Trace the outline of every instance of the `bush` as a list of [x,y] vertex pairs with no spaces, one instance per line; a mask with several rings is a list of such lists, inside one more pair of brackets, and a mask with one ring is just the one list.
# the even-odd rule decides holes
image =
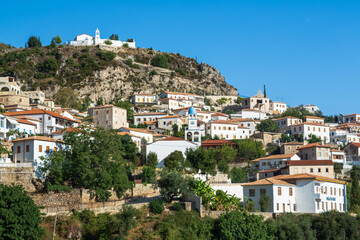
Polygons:
[[149,74],[150,77],[158,74],[157,73],[155,70],[154,70],[152,70]]
[[145,183],[151,183],[155,181],[156,175],[155,168],[148,166],[144,166],[142,170],[142,182]]
[[270,204],[271,202],[271,198],[266,194],[262,194],[259,201],[260,206],[260,210],[263,212],[267,212],[269,209]]
[[168,59],[165,55],[161,54],[156,54],[151,61],[151,65],[154,66],[164,68],[168,68],[169,66]]
[[107,45],[112,45],[112,41],[108,39],[103,42]]
[[154,152],[149,152],[148,156],[147,154],[146,164],[144,165],[149,166],[155,168],[158,164],[158,158],[156,153]]
[[247,181],[247,176],[246,169],[244,168],[233,167],[230,173],[230,178],[233,184],[234,183],[242,183]]
[[159,199],[153,199],[155,200],[151,200],[149,204],[150,211],[153,213],[158,214],[162,213],[164,210],[164,208],[163,201]]
[[126,43],[122,45],[122,47],[127,48],[129,48],[129,44],[127,43]]
[[171,172],[163,171],[160,178],[157,182],[157,185],[160,189],[160,194],[164,197],[167,202],[171,202],[172,201],[174,197],[178,197],[186,196],[188,193],[190,189],[189,188],[188,179],[183,176],[182,172],[172,171]]
[[173,210],[176,211],[180,211],[184,210],[184,208],[183,204],[182,204],[178,202],[177,202],[173,204]]
[[186,76],[186,74],[185,70],[181,69],[176,69],[175,72],[183,76]]
[[101,60],[106,61],[108,62],[113,60],[116,56],[116,53],[115,52],[105,51],[100,51],[96,53],[96,54]]

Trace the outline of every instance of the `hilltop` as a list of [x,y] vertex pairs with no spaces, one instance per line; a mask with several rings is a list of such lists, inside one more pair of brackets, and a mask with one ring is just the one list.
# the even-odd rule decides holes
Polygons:
[[185,57],[179,54],[158,52],[151,49],[144,49],[116,48],[92,46],[75,47],[66,45],[60,45],[55,47],[23,48],[16,49],[6,45],[2,45],[4,50],[0,52],[0,76],[15,76],[24,90],[34,90],[39,89],[45,92],[51,98],[60,88],[70,87],[78,92],[81,97],[88,97],[94,101],[102,97],[107,102],[120,98],[124,99],[130,97],[134,92],[159,93],[164,90],[193,93],[203,95],[238,95],[236,88],[226,83],[224,77],[213,67],[205,63],[199,63],[194,59]]

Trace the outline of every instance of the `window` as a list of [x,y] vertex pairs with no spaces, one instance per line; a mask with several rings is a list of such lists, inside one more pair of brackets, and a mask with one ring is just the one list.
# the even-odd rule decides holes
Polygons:
[[30,152],[30,145],[26,145],[26,152]]
[[293,188],[289,188],[289,196],[293,196]]
[[278,196],[281,196],[281,187],[278,187]]
[[17,146],[17,153],[21,153],[21,147],[19,146]]
[[331,201],[331,210],[333,210],[333,203]]
[[310,173],[313,173],[313,168],[310,168]]
[[318,201],[317,204],[317,209],[320,210],[320,201]]
[[322,210],[324,211],[325,210],[324,207],[324,202],[322,202]]
[[326,202],[326,212],[328,209],[328,202]]
[[39,145],[39,152],[42,152],[42,145]]
[[332,195],[332,187],[330,187],[330,195]]
[[54,147],[54,152],[57,152],[57,147]]
[[325,190],[324,194],[327,194],[327,187],[325,185]]
[[341,188],[339,188],[339,196],[341,196]]
[[277,211],[279,211],[279,203],[277,203]]
[[341,206],[341,204],[339,204],[339,211],[342,211]]
[[293,204],[293,211],[296,211],[296,204]]
[[316,187],[316,193],[320,192],[319,191],[319,187]]
[[326,173],[329,173],[329,169],[327,167],[326,169]]
[[255,189],[249,189],[249,196],[251,197],[255,197]]
[[50,151],[50,147],[48,146],[46,146],[46,152],[49,153]]
[[51,120],[51,117],[49,115],[48,120]]
[[260,189],[260,195],[265,195],[266,193],[266,189]]
[[98,111],[96,111],[96,115],[98,115]]
[[321,168],[318,168],[318,173],[321,173]]

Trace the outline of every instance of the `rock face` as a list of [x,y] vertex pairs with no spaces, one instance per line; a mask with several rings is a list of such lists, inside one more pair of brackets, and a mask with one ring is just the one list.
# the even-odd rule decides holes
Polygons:
[[[45,47],[36,50],[30,49],[18,49],[9,53],[0,54],[0,75],[15,75],[22,85],[22,89],[30,90],[39,89],[45,92],[47,96],[52,97],[61,87],[71,87],[78,92],[80,97],[89,97],[93,102],[101,98],[107,103],[116,99],[127,99],[134,93],[143,93],[158,94],[165,90],[170,91],[193,93],[201,95],[217,95],[238,96],[237,89],[225,82],[225,78],[213,67],[205,63],[198,63],[195,59],[183,57],[179,54],[155,52],[151,49],[104,48],[94,47],[75,47],[63,45],[53,49]],[[156,67],[152,60],[159,55],[165,56],[166,66]]]

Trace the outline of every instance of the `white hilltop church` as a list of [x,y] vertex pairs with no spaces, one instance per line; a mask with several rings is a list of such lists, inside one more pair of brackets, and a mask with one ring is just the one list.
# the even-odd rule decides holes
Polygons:
[[[115,47],[120,47],[124,45],[125,44],[127,44],[129,48],[135,48],[135,40],[133,39],[128,39],[127,41],[123,41],[106,39],[101,39],[100,36],[100,32],[98,28],[97,28],[95,32],[95,37],[93,37],[87,34],[81,34],[76,36],[74,40],[70,42],[70,45],[75,46],[84,46],[99,45],[103,45]],[[104,41],[109,41],[112,43],[110,44],[104,43],[106,42]]]

